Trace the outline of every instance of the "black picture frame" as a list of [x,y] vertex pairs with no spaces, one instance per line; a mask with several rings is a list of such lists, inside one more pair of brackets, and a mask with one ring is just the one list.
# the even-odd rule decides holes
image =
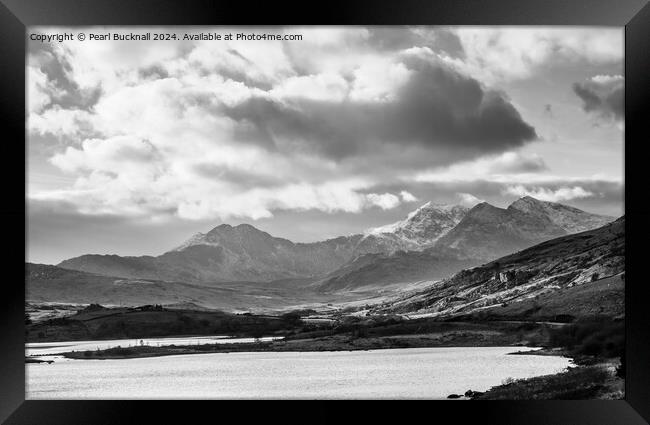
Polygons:
[[[441,1],[407,0],[388,2],[365,0],[310,3],[193,0],[189,2],[150,0],[0,0],[0,74],[2,119],[6,136],[0,144],[5,199],[0,208],[4,239],[0,246],[4,275],[0,298],[1,353],[0,370],[0,420],[8,424],[75,424],[174,422],[190,423],[196,414],[205,414],[213,422],[226,420],[229,414],[239,415],[246,421],[278,419],[284,422],[314,420],[363,420],[386,419],[393,414],[398,419],[419,418],[467,423],[506,424],[642,424],[650,422],[650,309],[647,305],[643,266],[650,209],[645,185],[648,175],[641,152],[646,141],[647,113],[650,109],[649,79],[650,59],[650,7],[647,0],[489,0],[451,0]],[[19,142],[25,139],[25,71],[26,27],[34,25],[272,25],[310,24],[355,25],[576,25],[625,26],[625,198],[626,230],[626,400],[481,402],[412,402],[407,405],[352,403],[330,405],[312,402],[304,413],[299,413],[296,405],[269,406],[253,408],[243,403],[158,401],[25,401],[24,332],[24,282],[20,271],[25,258],[26,203],[22,202],[26,186],[19,185],[20,176],[26,177],[25,148]],[[351,410],[344,414],[343,406]]]

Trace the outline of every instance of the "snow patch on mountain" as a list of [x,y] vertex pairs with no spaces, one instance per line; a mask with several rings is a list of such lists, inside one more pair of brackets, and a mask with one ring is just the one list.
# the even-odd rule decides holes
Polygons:
[[206,234],[200,232],[195,234],[180,245],[177,247],[171,250],[172,251],[181,251],[191,246],[195,245],[204,244],[208,244],[205,240]]
[[432,202],[428,202],[407,215],[405,219],[386,225],[369,229],[364,232],[364,238],[372,237],[387,238],[399,240],[403,241],[408,244],[421,249],[429,246],[459,223],[469,209],[460,205],[437,204]]

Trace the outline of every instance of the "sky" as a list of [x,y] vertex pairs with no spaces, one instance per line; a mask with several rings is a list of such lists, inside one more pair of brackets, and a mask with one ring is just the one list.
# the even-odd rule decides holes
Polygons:
[[[30,28],[28,34],[86,33],[85,41],[28,41],[27,76],[27,146],[28,262],[53,264],[81,254],[159,255],[181,244],[194,233],[207,231],[220,224],[248,223],[275,236],[303,243],[356,233],[399,220],[426,202],[472,206],[484,200],[502,208],[523,195],[570,205],[595,213],[617,216],[624,214],[623,28],[607,27],[328,27],[241,28],[149,27]],[[301,35],[300,40],[192,40],[138,41],[90,40],[90,34],[147,34],[246,34]]]

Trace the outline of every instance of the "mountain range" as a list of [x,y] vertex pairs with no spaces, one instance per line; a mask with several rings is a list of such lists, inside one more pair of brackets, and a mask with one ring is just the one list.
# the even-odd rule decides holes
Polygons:
[[621,218],[600,228],[553,239],[477,267],[460,271],[452,276],[434,283],[425,289],[415,291],[376,310],[382,313],[405,313],[416,316],[455,316],[480,313],[494,317],[513,315],[521,316],[540,315],[543,308],[562,308],[565,315],[575,314],[579,316],[596,315],[606,310],[610,313],[623,314],[623,287],[621,282],[625,268],[625,217]]
[[611,217],[592,214],[565,205],[524,197],[503,209],[482,202],[472,208],[427,203],[411,213],[403,220],[357,234],[310,243],[295,243],[286,239],[275,237],[248,224],[233,226],[222,224],[205,233],[196,234],[176,248],[158,256],[125,257],[114,255],[85,255],[62,261],[58,267],[101,275],[132,279],[148,279],[194,283],[243,281],[252,282],[266,282],[281,279],[316,278],[321,289],[348,289],[368,281],[404,279],[413,280],[441,278],[470,265],[479,264],[553,238],[599,227],[615,219]]

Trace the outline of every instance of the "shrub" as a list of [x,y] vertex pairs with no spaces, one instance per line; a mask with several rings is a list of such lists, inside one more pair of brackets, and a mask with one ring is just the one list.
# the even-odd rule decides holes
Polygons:
[[116,347],[108,349],[105,351],[107,354],[120,355],[128,355],[136,353],[134,352],[136,351],[131,348],[126,348],[119,346]]
[[302,322],[300,313],[296,312],[289,312],[280,316],[283,321],[288,324],[292,326],[298,325]]
[[583,320],[555,329],[550,330],[549,344],[556,347],[562,347],[567,349],[574,355],[578,355],[601,356],[609,358],[618,357],[622,355],[624,348],[624,325],[622,321],[600,320],[583,321]]

